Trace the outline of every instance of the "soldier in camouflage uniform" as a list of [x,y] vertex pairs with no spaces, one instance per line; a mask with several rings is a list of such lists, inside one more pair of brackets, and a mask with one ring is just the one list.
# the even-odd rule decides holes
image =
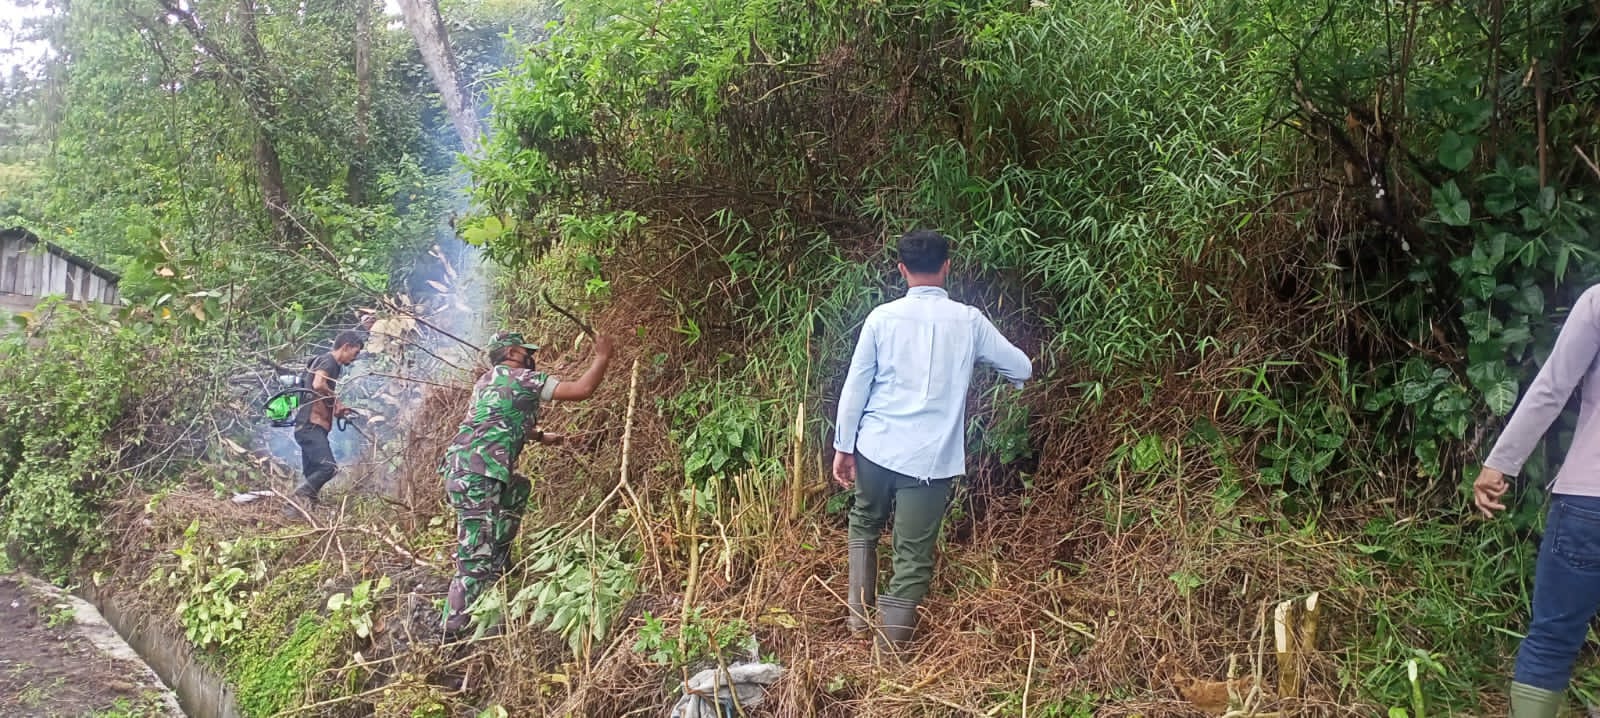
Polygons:
[[456,575],[449,587],[445,628],[447,636],[459,635],[469,624],[471,604],[508,569],[511,551],[531,489],[529,481],[515,471],[523,446],[529,438],[546,445],[559,445],[564,437],[535,429],[541,402],[552,400],[570,401],[589,398],[603,377],[613,349],[613,341],[604,335],[595,340],[595,355],[588,370],[577,381],[565,382],[535,370],[533,354],[539,347],[526,343],[519,333],[498,333],[491,339],[488,356],[493,366],[476,382],[467,416],[445,454],[441,469],[448,501],[458,514],[458,543],[456,553]]

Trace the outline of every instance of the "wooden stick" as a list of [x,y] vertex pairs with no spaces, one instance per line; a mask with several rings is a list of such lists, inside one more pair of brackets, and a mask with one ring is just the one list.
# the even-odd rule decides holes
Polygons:
[[919,693],[914,689],[892,681],[886,681],[884,685],[901,691],[908,695],[915,695],[921,699],[930,700],[962,713],[986,718],[986,714],[968,706],[962,705],[936,695],[925,693]]
[[1092,641],[1098,640],[1096,635],[1081,626],[1082,625],[1070,622],[1047,609],[1038,607],[1045,615],[1064,627]]
[[1022,698],[1022,718],[1027,718],[1029,710],[1029,700],[1032,676],[1034,669],[1036,653],[1036,632],[1030,631],[1030,639],[1029,662],[1027,670]]
[[582,321],[575,315],[566,309],[557,304],[551,297],[547,288],[542,293],[542,297],[551,308],[573,323],[585,334],[592,338],[595,336],[595,332],[589,325]]
[[[698,538],[690,537],[689,544],[688,565],[680,621],[680,626],[688,626],[699,579],[700,561],[700,542]],[[691,494],[685,510],[686,521],[691,520],[696,511],[698,494],[696,485],[690,482]],[[680,654],[686,649],[686,632],[680,629],[678,643]]]
[[1228,665],[1224,680],[1224,684],[1228,698],[1228,706],[1232,709],[1244,707],[1244,697],[1240,696],[1236,688],[1235,680],[1237,676],[1238,663],[1236,654],[1230,652],[1228,658]]
[[[637,358],[634,362],[628,409],[625,418],[622,470],[617,483],[588,516],[576,524],[561,537],[560,542],[568,541],[587,525],[592,526],[596,524],[598,518],[616,497],[626,492],[637,501],[637,496],[633,494],[628,478],[629,457],[631,452],[631,435],[632,419],[636,405],[639,364]],[[646,548],[653,546],[649,541],[644,540]],[[642,540],[648,536],[641,535]]]
[[1274,612],[1274,633],[1279,673],[1279,696],[1285,698],[1299,696],[1299,682],[1296,647],[1294,643],[1297,632],[1291,628],[1290,621],[1293,605],[1293,601],[1283,601],[1278,604]]
[[1532,71],[1534,75],[1537,123],[1538,159],[1539,182],[1541,191],[1548,185],[1548,160],[1547,119],[1544,74],[1538,71],[1538,61],[1534,60],[1532,67]]
[[641,499],[631,486],[630,477],[630,464],[632,431],[636,407],[640,369],[640,359],[635,358],[631,370],[629,397],[625,417],[622,452],[619,474],[619,483],[632,501],[631,511],[642,548],[650,553],[656,566],[658,575],[664,575],[663,568],[653,542],[644,523],[645,515]]
[[1586,164],[1594,173],[1599,180],[1600,178],[1600,166],[1585,153],[1579,145],[1574,144],[1573,148]]
[[1319,592],[1312,592],[1305,600],[1300,625],[1300,635],[1298,641],[1298,647],[1302,653],[1309,654],[1316,651],[1320,595]]
[[792,439],[790,491],[790,515],[792,521],[797,521],[803,511],[804,495],[803,488],[805,404],[803,399],[798,403]]

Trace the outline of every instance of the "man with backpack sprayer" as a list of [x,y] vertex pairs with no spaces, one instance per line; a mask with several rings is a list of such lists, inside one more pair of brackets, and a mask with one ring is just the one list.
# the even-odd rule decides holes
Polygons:
[[[950,269],[948,239],[938,232],[923,230],[906,234],[898,240],[899,270],[909,286],[906,297],[875,307],[863,324],[839,401],[833,471],[837,484],[854,489],[855,499],[849,518],[847,623],[853,634],[864,635],[869,627],[867,611],[876,601],[879,615],[878,644],[885,650],[902,650],[910,643],[918,622],[917,610],[931,583],[936,542],[954,481],[965,473],[965,402],[974,364],[988,364],[1017,387],[1033,375],[1028,356],[1009,342],[978,309],[950,300],[943,286]],[[885,595],[877,597],[877,543],[893,510],[893,575]]]
[[344,367],[354,362],[365,344],[363,336],[356,331],[343,331],[336,336],[332,350],[314,357],[308,365],[300,382],[310,396],[299,405],[295,418],[294,438],[301,451],[303,477],[289,501],[293,504],[284,507],[285,516],[293,517],[310,512],[317,503],[321,488],[333,478],[338,469],[329,441],[329,433],[333,428],[335,419],[347,419],[355,415],[354,409],[345,406],[336,398],[335,389]]
[[528,480],[514,471],[527,439],[546,445],[560,445],[565,437],[535,429],[539,407],[545,400],[576,401],[589,398],[603,379],[615,344],[609,336],[594,336],[594,356],[588,369],[576,381],[564,381],[535,370],[534,353],[539,347],[525,342],[522,334],[501,332],[491,338],[487,355],[493,366],[476,381],[466,417],[445,454],[441,468],[447,499],[457,514],[456,575],[449,585],[444,630],[446,639],[458,637],[468,628],[472,603],[509,568],[511,548],[532,489]]

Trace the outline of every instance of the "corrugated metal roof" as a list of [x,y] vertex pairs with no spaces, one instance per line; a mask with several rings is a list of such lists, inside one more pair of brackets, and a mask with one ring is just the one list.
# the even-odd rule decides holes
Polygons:
[[104,269],[85,259],[53,243],[41,239],[31,232],[23,228],[14,227],[0,230],[0,241],[12,239],[18,239],[36,244],[43,245],[47,251],[82,267],[105,280],[114,284],[120,281],[120,277],[116,274]]

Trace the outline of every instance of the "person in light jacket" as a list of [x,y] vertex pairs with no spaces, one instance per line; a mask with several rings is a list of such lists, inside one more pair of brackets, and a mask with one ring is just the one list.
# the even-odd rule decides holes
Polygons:
[[[847,625],[857,636],[868,633],[870,608],[877,605],[879,645],[889,650],[903,650],[913,637],[918,621],[917,609],[927,593],[933,572],[935,545],[955,480],[965,473],[965,403],[975,364],[987,364],[1019,388],[1033,374],[1029,357],[1007,340],[978,309],[949,299],[944,285],[950,269],[948,239],[940,233],[920,229],[898,239],[899,270],[909,286],[906,296],[874,308],[863,324],[840,397],[836,425],[834,478],[843,488],[854,488],[854,504],[849,516]],[[883,596],[877,596],[877,544],[893,510],[893,575]]]
[[1506,477],[1516,475],[1574,392],[1581,386],[1579,418],[1569,451],[1551,489],[1552,495],[1535,567],[1531,622],[1516,658],[1513,682],[1510,687],[1511,715],[1517,718],[1555,718],[1563,702],[1575,661],[1600,602],[1600,285],[1583,292],[1558,335],[1554,349],[1525,393],[1474,482],[1474,504],[1487,519],[1504,509],[1502,500],[1509,487]]

